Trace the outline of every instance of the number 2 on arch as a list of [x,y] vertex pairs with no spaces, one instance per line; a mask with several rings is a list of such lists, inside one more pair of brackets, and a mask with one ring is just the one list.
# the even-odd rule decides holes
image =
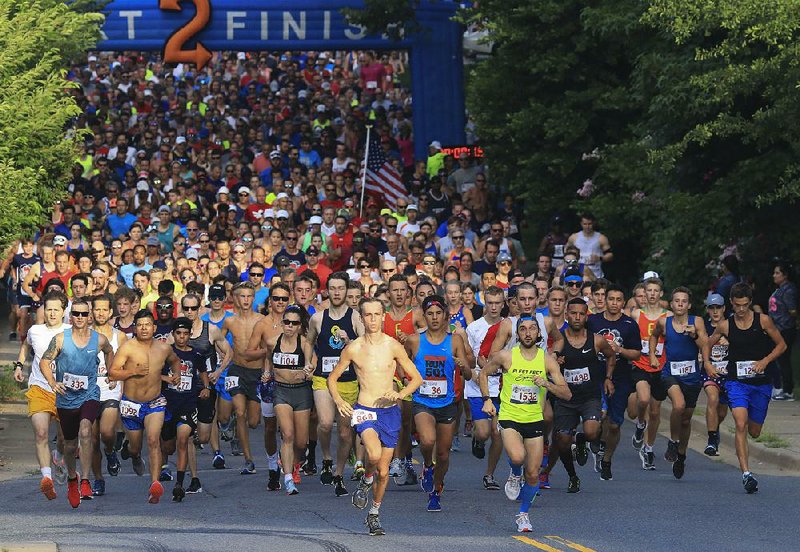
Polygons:
[[[196,8],[196,12],[193,18],[172,34],[165,44],[163,54],[164,63],[194,63],[198,70],[203,68],[211,58],[212,54],[203,44],[198,41],[193,49],[187,50],[183,49],[184,44],[205,28],[210,19],[210,0],[192,0]],[[159,9],[167,11],[181,11],[180,0],[159,0]]]

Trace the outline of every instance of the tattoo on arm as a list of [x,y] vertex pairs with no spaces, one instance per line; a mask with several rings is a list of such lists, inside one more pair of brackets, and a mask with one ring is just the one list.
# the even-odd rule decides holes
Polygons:
[[46,351],[44,353],[42,357],[43,359],[54,360],[58,353],[57,336],[54,336],[51,340]]

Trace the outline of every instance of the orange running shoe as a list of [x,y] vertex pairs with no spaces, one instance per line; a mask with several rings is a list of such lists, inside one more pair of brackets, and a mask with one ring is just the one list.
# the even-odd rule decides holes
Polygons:
[[78,479],[77,477],[73,479],[68,479],[67,485],[68,487],[68,493],[67,497],[70,504],[73,508],[78,508],[81,502],[81,498]]
[[300,469],[300,464],[295,462],[294,467],[294,468],[292,472],[292,478],[295,484],[299,484],[301,482]]
[[162,496],[164,491],[163,487],[160,482],[156,481],[152,483],[152,484],[149,490],[148,502],[152,504],[157,504]]
[[93,494],[91,486],[87,479],[80,479],[80,494],[82,500],[90,500],[93,498]]
[[48,500],[53,500],[58,497],[55,489],[53,480],[49,477],[43,477],[40,483],[40,488],[41,492],[45,495]]

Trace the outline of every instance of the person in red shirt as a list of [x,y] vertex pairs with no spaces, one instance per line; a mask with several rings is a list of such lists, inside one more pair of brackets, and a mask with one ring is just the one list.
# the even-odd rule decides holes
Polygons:
[[335,219],[335,230],[333,234],[328,237],[328,264],[332,271],[336,272],[344,270],[348,267],[349,262],[353,252],[353,232],[345,215],[338,215]]
[[320,262],[320,251],[316,246],[312,245],[305,252],[306,264],[300,266],[297,270],[297,274],[302,274],[306,269],[316,274],[320,282],[320,291],[326,291],[326,285],[328,277],[334,272],[328,267]]
[[375,56],[374,52],[369,51],[364,54],[364,63],[360,68],[360,87],[368,93],[373,93],[378,88],[382,88],[386,78],[386,73],[383,65],[375,61]]
[[256,222],[261,223],[269,206],[266,202],[267,193],[265,187],[259,186],[255,192],[256,201],[248,206],[245,212],[245,220],[249,222]]

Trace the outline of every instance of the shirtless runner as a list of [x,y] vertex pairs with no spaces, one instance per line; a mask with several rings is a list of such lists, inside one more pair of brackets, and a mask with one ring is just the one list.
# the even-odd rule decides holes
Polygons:
[[135,337],[121,345],[107,373],[109,381],[125,381],[124,392],[120,401],[120,415],[127,434],[128,446],[134,471],[141,476],[144,471],[144,463],[141,458],[142,440],[142,431],[146,432],[152,483],[149,492],[148,501],[153,504],[158,503],[163,493],[163,487],[158,480],[161,463],[160,435],[165,418],[166,398],[161,394],[162,368],[168,362],[177,381],[180,377],[180,361],[170,345],[164,342],[154,341],[155,322],[152,313],[142,309],[134,317]]
[[[328,388],[341,416],[351,419],[351,423],[361,438],[367,453],[366,473],[353,496],[353,505],[363,510],[367,506],[369,489],[373,488],[373,502],[365,521],[371,535],[385,535],[380,523],[379,511],[388,480],[389,465],[398,439],[401,422],[401,414],[397,402],[414,392],[422,384],[422,378],[400,343],[382,332],[385,311],[382,303],[374,298],[363,298],[360,303],[360,311],[365,329],[365,335],[354,340],[346,346],[336,366],[327,379]],[[360,390],[357,404],[352,405],[341,396],[337,385],[338,379],[352,363],[355,371]],[[402,370],[408,382],[400,392],[394,391],[393,384],[396,367]]]

